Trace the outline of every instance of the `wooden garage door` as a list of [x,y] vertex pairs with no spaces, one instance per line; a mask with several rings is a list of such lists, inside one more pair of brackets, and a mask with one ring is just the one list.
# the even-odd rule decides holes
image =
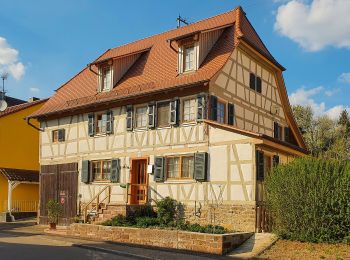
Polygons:
[[52,199],[56,200],[62,204],[63,208],[63,215],[59,219],[59,225],[68,225],[73,222],[73,218],[77,213],[77,200],[78,178],[78,167],[77,163],[68,163],[70,164],[47,165],[42,165],[40,175],[40,215],[39,219],[41,224],[45,224],[48,223],[46,206],[49,200]]

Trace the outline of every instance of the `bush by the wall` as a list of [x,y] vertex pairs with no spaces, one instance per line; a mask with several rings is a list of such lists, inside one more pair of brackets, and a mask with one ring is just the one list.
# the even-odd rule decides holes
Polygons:
[[347,238],[350,234],[350,162],[331,160],[325,160],[306,157],[297,159],[286,165],[281,165],[273,169],[269,176],[265,179],[265,189],[268,209],[272,215],[274,233],[275,232],[284,238],[296,240],[314,242],[338,242],[347,241]]

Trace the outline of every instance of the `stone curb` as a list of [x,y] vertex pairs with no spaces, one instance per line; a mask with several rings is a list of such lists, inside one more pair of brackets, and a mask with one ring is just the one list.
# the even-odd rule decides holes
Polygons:
[[72,246],[86,249],[98,251],[111,254],[128,257],[131,257],[139,259],[156,260],[158,259],[156,258],[154,258],[140,255],[129,253],[124,252],[105,248],[93,246],[82,244],[72,244]]

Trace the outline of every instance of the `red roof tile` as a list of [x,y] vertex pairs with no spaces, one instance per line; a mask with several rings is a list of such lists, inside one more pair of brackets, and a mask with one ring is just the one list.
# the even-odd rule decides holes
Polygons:
[[3,117],[17,112],[30,107],[41,103],[46,101],[48,99],[43,99],[45,100],[39,100],[31,102],[28,102],[21,104],[13,106],[11,106],[6,109],[2,112],[0,112],[0,117]]
[[[98,103],[161,90],[208,81],[223,67],[235,47],[239,42],[237,36],[242,36],[240,29],[247,34],[251,41],[256,42],[255,47],[259,48],[268,58],[272,57],[254,31],[250,31],[244,19],[240,22],[242,11],[240,7],[228,12],[176,29],[133,42],[125,45],[108,50],[98,58],[96,59],[94,63],[108,59],[118,57],[145,50],[140,57],[131,67],[113,89],[107,93],[97,93],[97,88],[98,80],[97,75],[88,68],[84,69],[69,81],[59,88],[57,91],[43,107],[30,116],[32,117],[38,117],[71,110],[76,108],[83,107]],[[224,31],[203,62],[198,70],[192,73],[182,75],[178,75],[177,70],[177,54],[169,45],[168,40],[200,31],[208,30],[224,26],[228,26]],[[237,28],[238,23],[243,28]],[[176,47],[176,42],[171,43]]]

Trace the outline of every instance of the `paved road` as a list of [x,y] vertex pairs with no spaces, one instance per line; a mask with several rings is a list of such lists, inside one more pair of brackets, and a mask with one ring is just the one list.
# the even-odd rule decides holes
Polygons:
[[[128,260],[133,259],[182,260],[206,260],[220,257],[214,256],[195,255],[171,251],[158,250],[149,248],[133,247],[121,244],[112,244],[101,242],[84,240],[59,236],[48,235],[44,233],[45,226],[35,225],[33,221],[22,221],[15,223],[0,223],[0,260],[74,260],[106,260],[113,259]],[[93,249],[98,247],[98,250]]]
[[127,260],[134,259],[140,259],[138,258],[118,255],[72,246],[74,244],[68,239],[64,239],[60,238],[56,239],[53,237],[42,234],[42,228],[39,226],[34,226],[31,222],[26,223],[14,224],[4,223],[0,223],[0,260],[38,260],[42,259],[53,260],[71,260],[87,259],[95,260],[104,259],[108,260],[113,259]]

